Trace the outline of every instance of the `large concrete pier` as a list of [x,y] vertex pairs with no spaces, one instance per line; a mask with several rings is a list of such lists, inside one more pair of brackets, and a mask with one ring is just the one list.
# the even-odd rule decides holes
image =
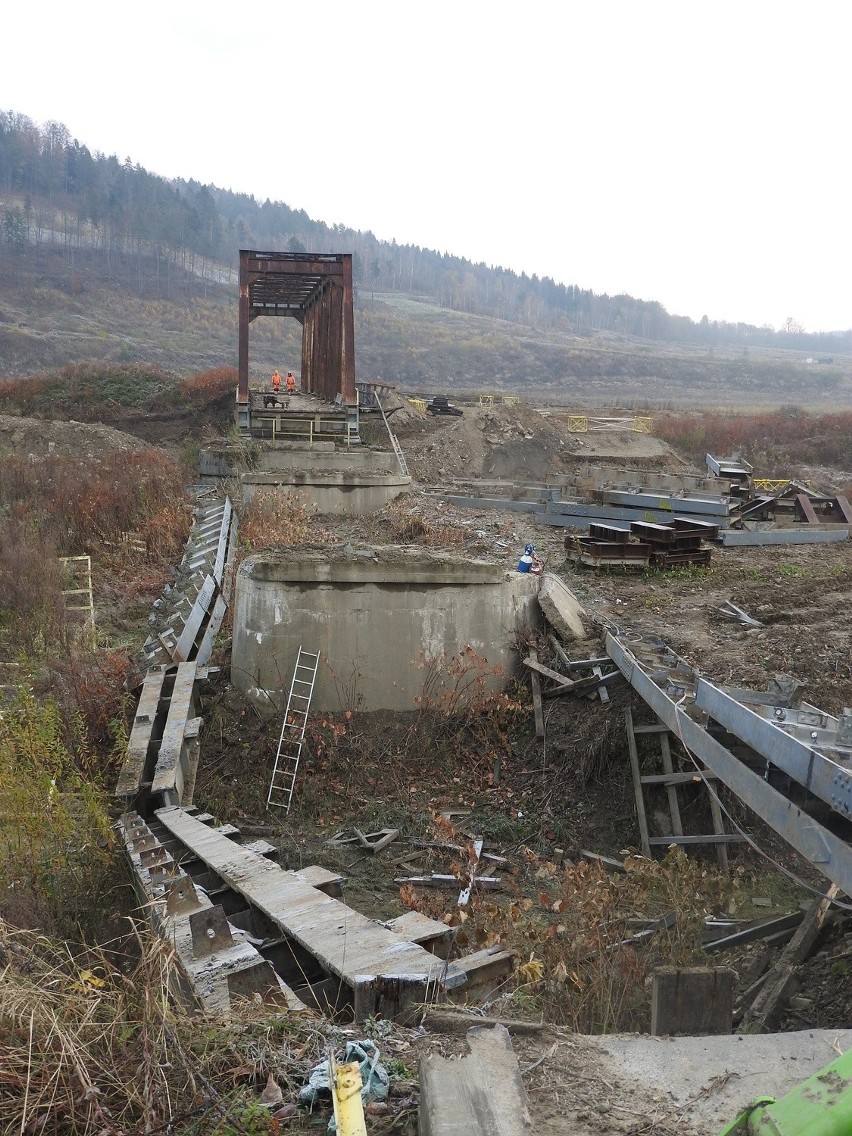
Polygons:
[[498,672],[487,676],[490,688],[501,688],[515,660],[514,646],[518,631],[536,619],[539,577],[520,574],[497,561],[467,560],[461,556],[406,547],[346,548],[264,552],[245,559],[236,580],[232,669],[233,683],[264,708],[280,710],[286,696],[299,646],[322,655],[313,702],[314,709],[337,711],[348,708],[414,710],[436,668],[469,646],[479,661]]

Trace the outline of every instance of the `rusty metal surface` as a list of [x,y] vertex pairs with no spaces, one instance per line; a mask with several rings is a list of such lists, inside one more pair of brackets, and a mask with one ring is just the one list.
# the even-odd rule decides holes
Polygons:
[[240,250],[239,358],[238,414],[249,411],[249,324],[260,315],[289,316],[302,323],[301,389],[333,403],[339,395],[345,406],[355,406],[357,401],[355,382],[352,254],[264,252]]

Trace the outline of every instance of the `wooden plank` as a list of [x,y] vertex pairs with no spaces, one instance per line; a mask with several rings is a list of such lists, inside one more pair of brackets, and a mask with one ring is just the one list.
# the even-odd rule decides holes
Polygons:
[[652,976],[651,1036],[730,1034],[732,1028],[734,971],[727,967],[699,967],[693,968],[657,967]]
[[186,730],[188,722],[194,718],[193,703],[195,684],[197,678],[195,662],[178,665],[167,716],[153,778],[151,790],[152,794],[175,794],[178,801],[183,802],[184,785],[194,779],[199,747],[197,736],[187,739]]
[[467,980],[465,985],[457,988],[452,996],[463,1001],[475,990],[478,1001],[495,990],[512,974],[516,952],[497,946],[492,946],[455,960],[458,967],[465,973]]
[[677,785],[690,783],[698,784],[705,780],[715,780],[715,775],[706,771],[702,777],[697,771],[690,773],[686,772],[681,773],[643,775],[641,779],[643,784],[652,785]]
[[577,680],[569,680],[561,686],[544,693],[543,697],[549,699],[569,693],[580,694],[595,690],[605,685],[609,685],[623,676],[620,670],[615,670],[599,677],[595,675],[591,677]]
[[649,833],[645,809],[638,753],[633,727],[632,713],[629,707],[625,711],[625,720],[630,764],[633,778],[635,799],[642,852],[645,856],[650,857],[650,846]]
[[431,949],[433,945],[445,941],[454,934],[454,929],[441,921],[433,919],[419,912],[411,910],[383,923],[386,927],[409,942],[417,943]]
[[[712,820],[715,834],[721,836],[726,832],[721,807],[715,790],[707,785],[706,790],[708,796]],[[717,861],[722,872],[727,873],[728,867],[727,841],[720,841],[717,845]]]
[[342,897],[342,884],[347,877],[318,865],[311,865],[295,871],[294,874],[307,883],[328,895],[338,898]]
[[499,1025],[489,1028],[473,1027],[467,1033],[468,1055],[460,1059],[446,1058],[437,1053],[428,1054],[420,1060],[419,1136],[530,1136],[533,1130],[526,1093],[509,1034],[505,1027]]
[[794,985],[796,968],[807,958],[814,946],[829,913],[832,902],[839,892],[837,885],[832,884],[825,895],[818,898],[812,905],[793,937],[784,949],[760,992],[744,1017],[743,1029],[749,1032],[771,1029],[782,1012]]
[[[676,787],[674,783],[670,781],[665,784],[671,818],[673,833],[678,836],[682,836],[683,832]],[[663,769],[665,774],[670,777],[674,774],[668,732],[660,733],[660,741]]]
[[[602,703],[607,703],[610,699],[608,691],[605,685],[602,684],[598,686],[596,693]],[[599,678],[603,679],[604,676],[601,667],[597,665],[592,668],[593,674]]]
[[[538,673],[533,668],[530,675],[534,710],[535,730],[537,739],[543,739],[545,735],[544,719],[540,684]],[[529,658],[537,663],[537,652],[531,649]]]
[[543,676],[551,679],[561,685],[568,685],[572,682],[564,675],[538,662],[536,651],[531,650],[529,656],[523,660],[523,664],[532,670]]
[[592,863],[598,864],[606,870],[610,872],[625,872],[625,866],[623,861],[587,850],[580,850],[580,856]]
[[570,660],[559,641],[553,634],[548,637],[560,662],[569,669],[571,665]]
[[157,820],[195,852],[228,886],[261,911],[288,936],[314,955],[324,970],[343,978],[354,994],[357,1008],[359,989],[369,980],[389,979],[402,984],[413,998],[416,991],[422,1002],[428,992],[465,984],[466,976],[454,963],[447,964],[419,946],[405,941],[391,931],[307,883],[298,873],[286,871],[263,857],[257,857],[199,822],[180,809],[167,808],[157,811]]
[[179,662],[190,660],[192,656],[197,637],[202,625],[209,614],[212,603],[218,591],[218,586],[209,574],[205,579],[182,631],[172,652],[172,658]]
[[147,759],[166,673],[166,667],[153,667],[147,673],[144,680],[139,702],[128,742],[127,753],[116,785],[115,796],[131,796],[139,791],[145,776]]

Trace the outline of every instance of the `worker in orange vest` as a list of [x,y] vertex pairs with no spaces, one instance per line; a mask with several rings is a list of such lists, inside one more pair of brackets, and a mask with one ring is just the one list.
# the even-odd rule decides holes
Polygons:
[[281,376],[276,368],[272,376],[271,383],[272,391],[276,394],[280,392],[281,384]]
[[288,394],[293,394],[296,388],[296,384],[295,379],[293,373],[288,371],[286,378],[286,389]]

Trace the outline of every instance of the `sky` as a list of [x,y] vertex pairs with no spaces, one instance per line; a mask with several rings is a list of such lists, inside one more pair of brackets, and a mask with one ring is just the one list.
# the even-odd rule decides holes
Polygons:
[[44,0],[36,8],[8,4],[3,16],[0,109],[22,112],[39,124],[57,120],[90,149],[132,160],[150,171],[285,202],[318,220],[607,293],[659,301],[674,314],[781,327],[789,316],[809,331],[852,328],[848,56],[852,8],[845,0],[583,0],[536,0],[526,5],[498,0],[325,0],[316,4],[151,0],[144,5]]

